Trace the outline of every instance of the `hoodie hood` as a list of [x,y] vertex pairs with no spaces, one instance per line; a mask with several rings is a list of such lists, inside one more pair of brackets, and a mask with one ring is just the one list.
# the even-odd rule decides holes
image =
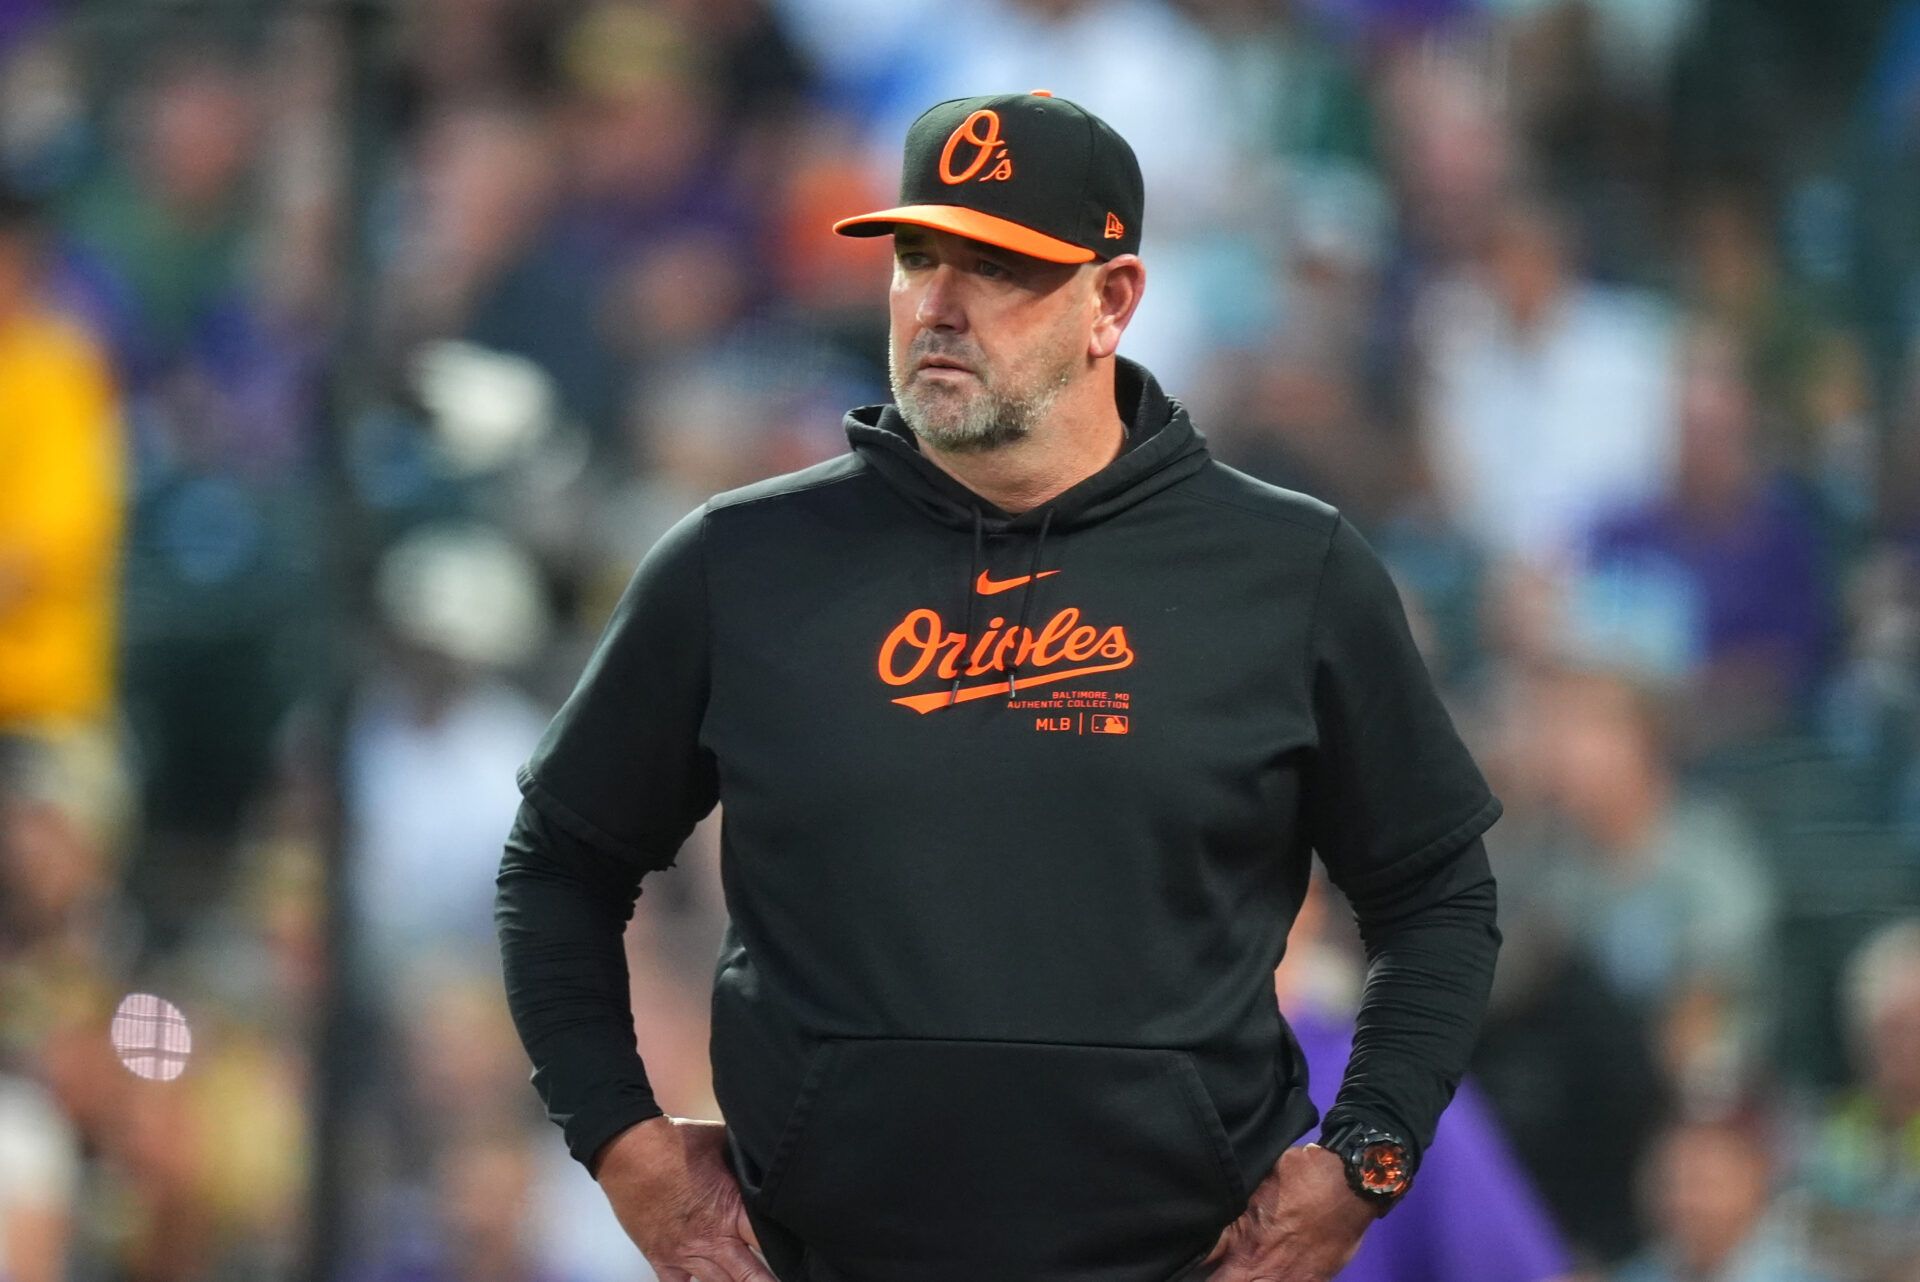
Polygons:
[[973,529],[977,517],[986,534],[1036,529],[1045,522],[1052,531],[1066,531],[1098,522],[1174,484],[1203,467],[1209,456],[1204,436],[1194,426],[1183,404],[1167,396],[1145,367],[1124,357],[1116,357],[1115,404],[1128,428],[1128,447],[1105,467],[1032,510],[1013,515],[960,483],[920,451],[919,442],[894,404],[868,405],[848,412],[844,426],[851,446],[876,473],[928,518],[958,529]]
[[[971,531],[971,554],[962,583],[964,635],[972,635],[976,596],[973,584],[984,563],[984,538],[1034,531],[1032,552],[1016,628],[1024,636],[1040,589],[1040,563],[1049,533],[1091,526],[1186,478],[1206,465],[1211,455],[1181,402],[1167,396],[1143,365],[1116,356],[1115,401],[1127,431],[1127,447],[1105,467],[1037,507],[1015,515],[966,487],[921,452],[918,440],[894,404],[863,406],[849,412],[844,423],[852,449],[917,511],[940,524]],[[1009,670],[1008,704],[1018,696],[1019,661],[1015,657]],[[957,673],[949,692],[949,703],[958,698],[962,678]]]

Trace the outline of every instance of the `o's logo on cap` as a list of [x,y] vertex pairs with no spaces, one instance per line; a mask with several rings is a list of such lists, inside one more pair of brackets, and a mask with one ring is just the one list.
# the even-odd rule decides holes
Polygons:
[[[1012,177],[1013,166],[1000,137],[1000,119],[995,111],[983,109],[971,113],[950,135],[942,151],[939,164],[939,177],[947,185],[957,185],[972,179],[993,158],[999,162],[992,170],[981,177],[980,181],[1004,180]],[[953,171],[952,165],[955,149],[963,141],[976,149],[971,161],[959,174]]]

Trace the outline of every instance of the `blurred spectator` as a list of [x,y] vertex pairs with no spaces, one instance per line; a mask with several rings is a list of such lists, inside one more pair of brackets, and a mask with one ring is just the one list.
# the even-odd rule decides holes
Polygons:
[[96,1157],[114,1123],[113,1095],[131,1079],[113,1062],[104,1019],[113,1000],[110,975],[132,927],[113,892],[132,817],[118,763],[100,738],[0,740],[0,1277],[9,1282],[68,1282],[83,1265],[78,1245],[96,1225],[99,1210],[84,1160]]
[[1812,1267],[1771,1209],[1777,1164],[1768,1137],[1756,1123],[1738,1119],[1679,1121],[1663,1130],[1645,1170],[1642,1192],[1652,1243],[1648,1251],[1613,1274],[1613,1282],[1825,1282],[1824,1276]]
[[1219,454],[1233,465],[1266,481],[1318,495],[1350,512],[1384,510],[1391,490],[1396,456],[1375,426],[1366,421],[1364,399],[1354,372],[1343,368],[1348,353],[1336,343],[1302,336],[1284,340],[1243,365],[1244,386],[1220,432]]
[[[582,567],[590,593],[585,600],[603,620],[610,612],[638,559],[669,526],[711,494],[748,483],[772,472],[806,465],[832,455],[844,442],[830,406],[868,401],[879,394],[857,363],[770,325],[735,342],[709,347],[701,357],[662,367],[636,391],[629,413],[631,471],[616,483],[604,482],[593,559]],[[833,421],[835,441],[822,427]]]
[[1806,292],[1786,276],[1777,245],[1770,199],[1766,187],[1751,181],[1717,183],[1692,198],[1684,212],[1682,271],[1704,317],[1745,360],[1742,372],[1751,384],[1749,409],[1756,452],[1773,462],[1803,471],[1813,464],[1819,443],[1811,437],[1818,426],[1811,395],[1820,389],[1815,377],[1824,336],[1820,318]]
[[140,1081],[117,1060],[105,1032],[139,931],[117,892],[116,880],[132,816],[117,758],[96,739],[29,740],[7,744],[0,786],[0,1058],[21,1060],[46,1087],[71,1130],[67,1142],[48,1137],[45,1120],[28,1117],[6,1138],[29,1144],[42,1162],[54,1160],[47,1143],[73,1143],[90,1163],[64,1241],[44,1241],[34,1253],[63,1252],[74,1275],[110,1265],[143,1282],[182,1282],[214,1274],[216,1260],[283,1230],[303,1153],[292,1119],[298,1117],[282,1044],[269,1048],[237,1026],[222,1031],[182,1081]]
[[384,1087],[398,1097],[406,1121],[395,1137],[403,1140],[396,1173],[424,1177],[443,1147],[537,1115],[520,1093],[526,1074],[515,1061],[513,1031],[490,998],[491,977],[477,960],[447,958],[422,963],[380,991],[390,1004],[397,1054],[388,1059]]
[[[557,39],[557,68],[569,91],[556,104],[551,148],[563,179],[535,235],[523,240],[472,301],[463,336],[488,347],[534,358],[555,378],[566,413],[587,425],[603,448],[615,447],[626,380],[687,317],[710,333],[735,320],[749,295],[763,221],[734,167],[740,138],[725,129],[717,85],[708,77],[718,52],[700,43],[699,33],[670,9],[608,1],[585,8]],[[654,254],[658,280],[640,264]]]
[[47,1092],[28,1079],[0,1072],[0,1277],[12,1282],[63,1282],[79,1187],[80,1154],[76,1135]]
[[39,290],[46,249],[37,210],[24,197],[0,187],[0,731],[99,727],[110,717],[115,689],[114,655],[123,455],[116,394],[103,356],[84,330],[52,311]]
[[1773,894],[1765,863],[1737,812],[1724,800],[1701,792],[1676,775],[1671,755],[1672,712],[1658,690],[1604,670],[1568,670],[1543,680],[1536,714],[1555,727],[1542,768],[1557,819],[1539,852],[1515,869],[1515,881],[1537,878],[1541,900],[1573,934],[1611,985],[1651,1022],[1660,1063],[1678,1090],[1717,1099],[1744,1086],[1763,1060],[1771,1029]]
[[[752,145],[785,151],[795,134],[789,132],[790,118],[816,80],[813,68],[803,56],[785,18],[773,0],[665,0],[708,52],[719,103],[729,130],[764,133]],[[778,166],[786,157],[778,154],[764,158]]]
[[1649,1048],[1646,1022],[1621,997],[1554,916],[1529,903],[1507,841],[1493,864],[1500,883],[1504,945],[1488,1019],[1472,1062],[1472,1075],[1481,1083],[1494,1112],[1582,1265],[1615,1263],[1630,1254],[1640,1242],[1632,1202],[1632,1177],[1659,1115],[1666,1088]]
[[[1486,251],[1526,160],[1501,85],[1466,53],[1440,54],[1426,47],[1390,45],[1378,70],[1375,98],[1383,117],[1382,154],[1395,188],[1400,216],[1398,253],[1416,269],[1415,285],[1463,268]],[[1407,290],[1398,301],[1409,301],[1415,291]]]
[[485,527],[422,527],[388,550],[376,582],[388,642],[386,658],[364,683],[348,736],[348,801],[354,815],[355,905],[371,974],[400,974],[428,959],[484,956],[492,930],[491,864],[497,864],[498,822],[509,822],[518,797],[512,775],[545,724],[541,708],[499,675],[528,660],[543,637],[547,618],[535,567],[523,552]]
[[1455,280],[1486,252],[1495,221],[1515,186],[1525,160],[1509,101],[1497,77],[1451,44],[1436,41],[1435,45],[1391,43],[1373,54],[1370,141],[1377,148],[1392,217],[1380,252],[1380,281],[1372,299],[1362,359],[1393,412],[1394,425],[1414,437],[1431,396],[1431,359],[1425,325],[1429,297]]
[[68,203],[61,220],[83,254],[88,274],[109,314],[121,360],[135,386],[145,386],[191,345],[210,340],[218,309],[232,305],[248,286],[242,255],[250,194],[248,181],[259,134],[257,87],[232,59],[198,47],[164,56],[150,71],[143,92],[128,101],[120,120],[120,150]]
[[[386,1040],[369,1053],[377,1066],[362,1079],[354,1148],[369,1179],[353,1210],[359,1254],[349,1276],[369,1282],[406,1279],[533,1278],[626,1282],[639,1262],[607,1206],[579,1196],[594,1189],[579,1165],[555,1160],[543,1145],[548,1123],[527,1096],[524,1058],[484,962],[421,958],[407,971],[366,987],[386,1005]],[[694,1019],[657,1034],[664,1038],[691,1038],[697,1054],[667,1068],[662,1095],[685,1115],[713,1111],[710,1091],[678,1089],[692,1068],[705,1075],[704,1024]],[[680,1002],[691,996],[690,986],[671,969],[636,957],[631,973]],[[635,994],[649,1054],[655,1034],[675,1014]],[[468,1217],[488,1203],[495,1218],[483,1244],[472,1243]],[[482,1271],[468,1250],[477,1244],[499,1253],[500,1274]]]
[[431,114],[408,141],[410,153],[395,196],[401,211],[391,248],[393,259],[386,281],[393,345],[405,351],[427,338],[461,334],[467,327],[474,308],[527,246],[553,198],[557,177],[552,130],[536,113],[495,103],[459,101]]
[[401,79],[416,98],[435,104],[473,95],[480,87],[504,97],[516,97],[537,91],[547,78],[547,63],[556,34],[554,28],[563,6],[548,4],[529,4],[514,0],[422,0],[396,12],[404,26],[400,39]]
[[420,527],[390,547],[375,577],[384,643],[380,660],[362,684],[347,728],[345,784],[353,821],[350,889],[357,930],[351,969],[367,1023],[353,1080],[363,1101],[368,1161],[398,1183],[423,1180],[444,1143],[483,1128],[524,1120],[510,1026],[489,993],[492,879],[484,865],[496,859],[497,827],[518,803],[513,772],[544,725],[539,707],[502,677],[530,657],[545,632],[546,614],[534,565],[520,548],[485,526],[441,524]]
[[[190,1071],[179,1079],[178,1130],[153,1137],[156,1145],[170,1145],[167,1194],[190,1208],[173,1218],[204,1221],[203,1236],[176,1275],[181,1279],[254,1277],[286,1273],[296,1257],[304,1224],[313,1152],[306,1128],[305,1024],[274,1009],[289,996],[273,987],[274,972],[264,965],[257,990],[223,999],[219,984],[193,982],[199,1042]],[[252,940],[222,949],[216,963],[230,966],[262,941]],[[154,1231],[165,1233],[172,1226],[162,1222]]]
[[1590,522],[1609,505],[1651,498],[1666,483],[1675,446],[1671,322],[1656,300],[1581,279],[1575,269],[1571,230],[1564,218],[1540,202],[1514,202],[1499,217],[1485,261],[1478,269],[1435,290],[1425,301],[1419,328],[1432,380],[1423,415],[1438,481],[1462,524],[1500,558],[1541,565],[1568,557]]
[[534,1257],[529,1239],[529,1192],[533,1165],[526,1137],[503,1135],[470,1137],[452,1143],[438,1161],[432,1182],[435,1194],[429,1206],[389,1223],[384,1259],[354,1274],[356,1282],[571,1282],[567,1275],[543,1266]]
[[[1666,609],[1680,616],[1651,627],[1674,638],[1679,654],[1660,657],[1687,686],[1688,712],[1684,725],[1690,749],[1782,731],[1794,724],[1811,699],[1828,647],[1826,592],[1820,580],[1821,551],[1813,521],[1798,492],[1766,457],[1743,353],[1728,331],[1704,326],[1685,343],[1679,387],[1679,457],[1672,485],[1650,503],[1602,517],[1589,540],[1585,570],[1589,589],[1605,592],[1619,610]],[[1646,627],[1621,621],[1628,632]]]
[[1847,1031],[1858,1070],[1855,1085],[1839,1097],[1809,1140],[1797,1174],[1798,1203],[1806,1231],[1824,1258],[1846,1282],[1905,1282],[1920,1274],[1920,918],[1911,918],[1882,927],[1857,950],[1848,967],[1843,995]]
[[1890,542],[1868,548],[1855,565],[1845,589],[1847,653],[1824,698],[1821,728],[1836,751],[1869,775],[1874,819],[1895,824],[1914,850],[1920,850],[1920,550],[1911,552]]
[[262,150],[271,63],[213,44],[171,39],[142,63],[130,91],[114,100],[115,144],[60,201],[69,287],[110,339],[124,387],[133,467],[121,643],[125,672],[123,710],[142,768],[146,825],[126,883],[148,926],[144,942],[157,956],[186,946],[204,907],[229,893],[240,833],[270,780],[271,742],[311,665],[303,653],[322,633],[311,626],[315,489],[309,474],[320,354],[311,316],[286,308],[265,254],[288,211],[262,199],[266,166],[301,162],[301,150]]
[[[884,208],[897,196],[896,178],[869,165],[853,121],[819,109],[797,108],[790,126],[809,142],[768,180],[772,217],[768,230],[768,270],[785,306],[805,316],[823,332],[848,330],[839,345],[845,354],[862,356],[875,365],[875,380],[884,380],[885,317],[873,313],[872,300],[884,296],[892,265],[856,238],[830,237],[836,244],[820,244],[819,229],[844,216],[842,210],[868,202]],[[851,48],[860,42],[842,42]]]
[[114,888],[134,816],[122,767],[105,739],[77,737],[0,740],[0,994],[17,1013],[38,1005],[35,989],[69,967],[93,968],[109,962],[109,950],[122,942],[128,923],[120,917]]

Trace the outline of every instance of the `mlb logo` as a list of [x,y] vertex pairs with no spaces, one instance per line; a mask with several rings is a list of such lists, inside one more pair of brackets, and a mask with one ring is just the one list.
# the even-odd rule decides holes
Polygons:
[[1089,732],[1096,734],[1110,734],[1123,735],[1128,733],[1128,716],[1119,714],[1095,714],[1089,718]]

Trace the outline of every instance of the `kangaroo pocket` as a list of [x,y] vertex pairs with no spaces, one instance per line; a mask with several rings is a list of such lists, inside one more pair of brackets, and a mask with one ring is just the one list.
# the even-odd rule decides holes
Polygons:
[[817,1044],[760,1193],[761,1209],[805,1239],[820,1258],[848,1277],[1164,1279],[1206,1247],[1247,1201],[1220,1119],[1188,1054],[1172,1049],[975,1040],[834,1038]]

